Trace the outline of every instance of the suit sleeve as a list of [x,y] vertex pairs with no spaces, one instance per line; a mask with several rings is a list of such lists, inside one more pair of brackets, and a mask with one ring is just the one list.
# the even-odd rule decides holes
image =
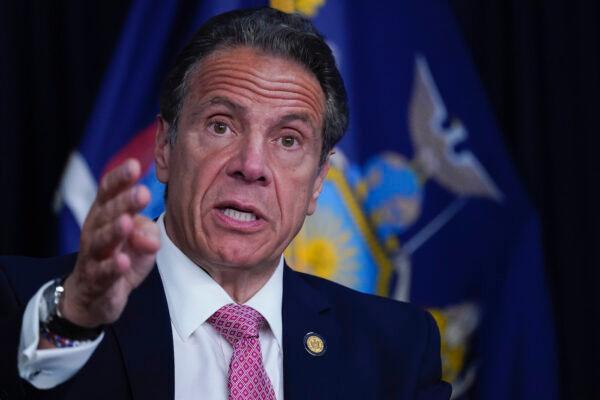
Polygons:
[[426,313],[426,321],[427,327],[426,331],[427,341],[420,369],[418,386],[416,400],[446,400],[450,398],[451,392],[451,386],[447,383],[441,380],[440,337],[438,327],[430,313]]
[[25,398],[32,388],[47,389],[55,387],[65,382],[81,369],[97,347],[104,335],[103,333],[94,341],[72,348],[38,350],[39,334],[39,312],[43,289],[51,282],[42,286],[30,300],[25,310],[2,267],[0,265],[0,399],[16,399]]

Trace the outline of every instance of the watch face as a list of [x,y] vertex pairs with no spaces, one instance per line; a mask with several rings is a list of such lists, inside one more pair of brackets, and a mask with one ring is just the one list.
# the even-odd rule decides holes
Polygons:
[[57,293],[57,287],[63,288],[60,285],[60,280],[56,279],[49,286],[44,289],[43,294],[43,305],[40,309],[40,320],[47,323],[56,313],[58,300],[59,300],[63,290]]

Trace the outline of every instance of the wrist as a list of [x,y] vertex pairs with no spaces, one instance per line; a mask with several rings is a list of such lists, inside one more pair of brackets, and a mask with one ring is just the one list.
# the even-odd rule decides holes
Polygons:
[[74,275],[69,275],[64,281],[64,290],[60,301],[57,305],[57,315],[62,318],[78,326],[86,328],[94,329],[102,325],[102,322],[98,322],[89,312],[91,302],[85,300],[85,299],[77,288],[82,286],[76,282]]
[[92,327],[80,325],[71,321],[61,313],[63,298],[67,291],[63,285],[65,279],[57,279],[49,286],[44,290],[44,296],[45,312],[40,314],[40,333],[42,337],[57,347],[71,347],[76,346],[82,342],[95,340],[103,331],[103,326],[96,326]]

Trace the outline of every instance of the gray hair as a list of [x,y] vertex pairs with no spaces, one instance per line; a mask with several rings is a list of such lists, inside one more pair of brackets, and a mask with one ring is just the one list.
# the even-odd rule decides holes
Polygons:
[[342,137],[348,126],[348,108],[346,91],[332,52],[330,48],[309,20],[298,14],[287,14],[271,8],[261,8],[246,10],[237,10],[218,15],[207,21],[194,35],[189,43],[178,56],[174,66],[168,74],[160,96],[160,111],[163,118],[169,125],[168,140],[172,145],[176,139],[178,122],[184,99],[187,94],[189,79],[200,60],[217,50],[244,46],[253,48],[297,62],[312,72],[318,81],[325,95],[325,114],[323,123],[322,144],[320,163],[324,163],[329,153]]

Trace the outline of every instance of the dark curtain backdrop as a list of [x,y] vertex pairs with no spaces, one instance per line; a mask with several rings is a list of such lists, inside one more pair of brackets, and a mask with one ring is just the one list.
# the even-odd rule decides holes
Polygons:
[[[600,278],[599,191],[595,190],[600,181],[597,152],[600,132],[598,128],[600,78],[600,7],[597,1],[511,0],[450,0],[451,5],[480,75],[509,150],[542,222],[547,278],[554,307],[559,348],[561,399],[600,399],[600,331],[596,320],[600,317]],[[0,2],[0,125],[2,134],[0,164],[0,209],[4,211],[0,232],[0,253],[48,256],[54,253],[56,224],[51,211],[52,199],[69,152],[78,142],[129,6],[129,1],[4,1]]]
[[600,399],[600,330],[597,325],[600,314],[600,191],[595,189],[600,183],[598,118],[600,114],[600,5],[599,1],[503,0],[453,0],[452,5],[504,135],[505,142],[541,219],[547,276],[554,306],[558,341],[562,399]]

